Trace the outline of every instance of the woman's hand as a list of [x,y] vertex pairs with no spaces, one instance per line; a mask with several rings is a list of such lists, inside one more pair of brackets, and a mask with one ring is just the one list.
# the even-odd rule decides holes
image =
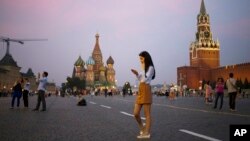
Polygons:
[[138,72],[136,70],[132,69],[131,68],[132,73],[133,73],[137,76],[138,76]]

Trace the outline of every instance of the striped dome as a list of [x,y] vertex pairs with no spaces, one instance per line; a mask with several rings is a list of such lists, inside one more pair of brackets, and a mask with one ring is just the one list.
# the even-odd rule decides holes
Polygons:
[[92,56],[90,56],[86,63],[88,65],[94,65],[95,63],[94,58],[93,60]]
[[85,64],[80,55],[79,57],[75,63],[74,65],[77,66],[84,66]]

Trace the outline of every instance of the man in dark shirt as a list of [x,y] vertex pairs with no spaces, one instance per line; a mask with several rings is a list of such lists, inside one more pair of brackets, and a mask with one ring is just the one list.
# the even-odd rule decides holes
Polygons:
[[17,107],[19,108],[20,103],[20,99],[22,95],[22,88],[23,78],[20,78],[15,84],[12,90],[13,90],[12,99],[11,105],[11,109],[15,108],[14,107],[15,100],[17,97]]

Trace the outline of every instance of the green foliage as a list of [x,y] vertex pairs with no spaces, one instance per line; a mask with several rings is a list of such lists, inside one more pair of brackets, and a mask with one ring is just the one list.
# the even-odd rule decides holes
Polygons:
[[132,91],[131,86],[129,82],[126,82],[123,87],[123,91],[125,91],[125,93],[131,93],[131,89]]
[[107,81],[103,81],[102,83],[101,81],[102,86],[107,87],[111,86],[110,85]]
[[65,92],[66,88],[66,83],[62,83],[61,86],[62,93],[63,92]]
[[126,82],[123,87],[125,89],[131,89],[131,86],[129,82]]
[[72,77],[67,77],[67,80],[66,87],[71,89],[72,91],[74,87],[78,89],[76,90],[81,90],[86,88],[86,81],[84,80],[82,80],[77,77],[74,77],[70,78]]
[[243,84],[241,79],[237,79],[236,82],[236,86],[240,88],[243,88]]
[[203,90],[206,83],[206,80],[203,79],[202,82],[202,88]]
[[245,89],[249,89],[250,87],[250,85],[246,77],[243,85],[244,90]]
[[210,81],[211,88],[214,89],[215,89],[216,85],[216,81],[212,81],[211,83]]

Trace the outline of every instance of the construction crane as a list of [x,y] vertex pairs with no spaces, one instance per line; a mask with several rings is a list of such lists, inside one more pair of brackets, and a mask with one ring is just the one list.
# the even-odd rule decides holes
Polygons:
[[22,44],[24,44],[24,42],[29,41],[47,41],[47,39],[12,39],[4,37],[0,37],[0,42],[3,41],[1,42],[6,42],[7,46],[6,54],[9,54],[10,44],[10,42],[14,42]]

